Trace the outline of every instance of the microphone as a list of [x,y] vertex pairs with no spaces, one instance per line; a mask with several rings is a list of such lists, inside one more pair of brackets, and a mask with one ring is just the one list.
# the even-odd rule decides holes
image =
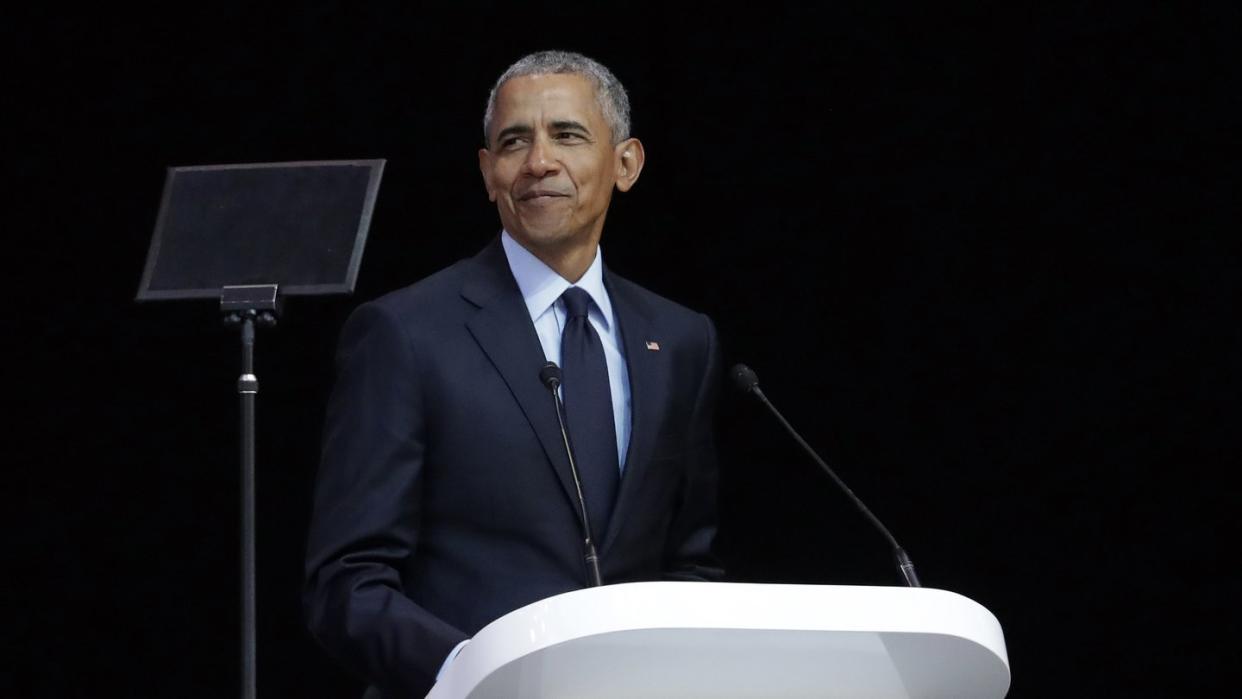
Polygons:
[[568,458],[577,500],[579,505],[584,538],[584,554],[591,580],[591,586],[602,586],[602,581],[599,568],[598,555],[594,544],[586,505],[573,451],[570,442],[564,417],[564,409],[558,390],[562,383],[562,371],[555,362],[547,362],[539,371],[540,381],[551,393],[566,454]]
[[797,432],[768,399],[760,388],[758,378],[754,371],[743,364],[737,364],[730,370],[730,375],[738,389],[745,393],[753,395],[772,413],[794,439],[835,482],[845,493],[858,510],[867,517],[888,541],[903,579],[908,587],[921,587],[912,562],[904,550],[885,526],[837,475]]

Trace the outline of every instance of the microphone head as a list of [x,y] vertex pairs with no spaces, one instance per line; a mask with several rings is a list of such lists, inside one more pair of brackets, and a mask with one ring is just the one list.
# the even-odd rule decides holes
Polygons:
[[736,364],[730,371],[730,375],[735,384],[738,389],[745,393],[751,393],[758,389],[758,385],[759,381],[754,371],[744,364]]
[[562,384],[562,372],[560,367],[556,363],[548,361],[540,370],[539,377],[541,382],[550,390],[555,390]]

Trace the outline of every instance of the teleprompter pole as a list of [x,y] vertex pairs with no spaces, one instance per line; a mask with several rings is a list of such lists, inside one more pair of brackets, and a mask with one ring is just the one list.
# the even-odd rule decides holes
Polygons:
[[226,325],[240,326],[242,372],[236,384],[240,400],[241,469],[240,548],[241,570],[240,586],[241,598],[241,698],[256,699],[257,687],[256,638],[257,615],[256,592],[255,519],[255,456],[256,402],[259,384],[253,368],[256,325],[271,326],[276,324],[277,288],[274,284],[238,287],[225,287],[222,292],[221,303]]

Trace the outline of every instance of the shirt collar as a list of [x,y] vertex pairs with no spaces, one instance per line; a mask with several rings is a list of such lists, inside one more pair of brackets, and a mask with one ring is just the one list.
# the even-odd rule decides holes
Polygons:
[[571,284],[511,237],[507,231],[502,231],[501,240],[511,271],[517,283],[532,320],[538,319],[558,300],[565,290],[573,286],[581,288],[589,294],[601,313],[607,331],[613,326],[613,310],[603,282],[602,248],[597,247],[593,262],[578,282]]

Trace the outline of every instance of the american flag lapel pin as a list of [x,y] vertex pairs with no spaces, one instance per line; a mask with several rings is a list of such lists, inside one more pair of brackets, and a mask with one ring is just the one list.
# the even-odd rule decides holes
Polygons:
[[646,348],[651,351],[659,351],[660,347],[659,343],[655,341],[648,340],[646,343]]

